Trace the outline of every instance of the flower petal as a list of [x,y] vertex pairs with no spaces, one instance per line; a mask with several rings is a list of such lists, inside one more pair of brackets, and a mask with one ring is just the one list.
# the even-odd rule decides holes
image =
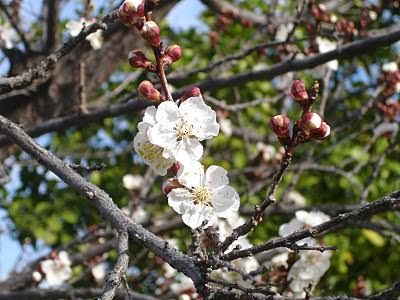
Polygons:
[[191,163],[185,165],[181,165],[178,172],[177,176],[180,183],[186,186],[191,188],[198,187],[203,185],[202,179],[204,178],[204,167],[200,162],[196,161],[192,161]]
[[165,125],[168,123],[176,123],[179,119],[179,110],[176,104],[172,101],[163,101],[158,107],[156,115],[156,121],[164,124]]
[[213,207],[214,212],[218,217],[227,218],[233,215],[239,208],[240,204],[240,200],[239,196],[236,192],[235,189],[230,186],[224,186],[212,191],[211,200]]
[[182,215],[182,219],[184,223],[193,229],[194,229],[198,227],[202,224],[204,220],[207,220],[207,225],[204,227],[208,227],[211,226],[216,222],[216,218],[211,207],[202,205],[193,205]]
[[201,141],[205,139],[209,139],[213,137],[218,135],[219,131],[219,125],[216,121],[216,115],[215,111],[205,104],[203,99],[200,97],[190,97],[180,105],[179,110],[182,115],[192,126],[194,135]]
[[229,184],[229,180],[227,176],[227,171],[223,168],[215,165],[211,165],[207,170],[205,176],[205,183],[209,188],[214,189],[215,189],[221,186],[227,185]]
[[166,126],[162,123],[157,123],[157,124],[150,128],[149,129],[147,133],[149,139],[151,143],[159,146],[163,148],[169,148],[175,143],[176,139],[176,134],[172,127]]
[[176,160],[184,165],[189,164],[200,159],[203,153],[203,147],[201,143],[196,139],[192,138],[185,138],[180,141],[177,141],[174,146],[170,146],[169,150],[170,150]]
[[190,207],[192,204],[194,200],[194,196],[190,193],[190,191],[184,188],[174,188],[168,195],[168,205],[172,207],[177,213],[182,214],[186,212]]

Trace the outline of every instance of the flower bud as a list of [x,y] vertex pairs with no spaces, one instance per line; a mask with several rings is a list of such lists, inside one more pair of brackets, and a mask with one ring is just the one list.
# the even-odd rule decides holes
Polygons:
[[291,93],[293,97],[295,100],[300,102],[307,101],[308,99],[308,92],[307,94],[306,88],[304,84],[301,80],[294,80],[291,87]]
[[145,22],[141,31],[141,34],[144,39],[152,46],[159,46],[161,41],[160,34],[160,29],[157,24],[153,21],[149,21]]
[[160,93],[154,86],[150,81],[145,80],[140,83],[138,87],[138,91],[139,95],[143,97],[144,99],[152,101],[160,101],[161,99],[161,95]]
[[316,129],[320,127],[322,123],[322,119],[321,118],[318,114],[312,112],[308,112],[304,114],[300,122],[300,127],[301,127],[306,130],[311,130]]
[[180,102],[183,102],[189,98],[194,97],[202,97],[201,91],[200,88],[196,87],[192,87],[183,94],[180,99]]
[[169,56],[172,60],[174,62],[180,59],[182,55],[182,49],[177,45],[171,45],[167,47],[165,51],[165,55]]
[[310,137],[314,139],[318,139],[320,140],[324,139],[330,135],[330,127],[326,122],[322,122],[321,126],[318,128],[314,129],[310,131]]
[[287,116],[283,115],[279,115],[272,117],[269,123],[269,124],[274,133],[280,138],[285,138],[289,137],[289,132],[290,120]]
[[124,25],[128,26],[132,26],[136,24],[140,20],[145,17],[144,16],[144,1],[142,0],[125,0],[121,5],[119,8],[119,16],[120,20]]
[[150,60],[146,57],[142,51],[137,50],[133,50],[129,52],[128,59],[131,66],[137,68],[146,68],[151,64],[152,64]]
[[173,189],[178,188],[183,186],[179,183],[179,182],[177,178],[168,178],[163,182],[162,189],[163,191],[167,196]]
[[175,162],[170,168],[170,169],[174,175],[178,175],[177,174],[181,166],[178,162]]

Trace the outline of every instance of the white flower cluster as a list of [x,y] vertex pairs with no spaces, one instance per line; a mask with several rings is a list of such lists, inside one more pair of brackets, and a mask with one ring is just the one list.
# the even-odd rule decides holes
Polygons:
[[[67,30],[70,34],[73,37],[77,36],[85,26],[88,26],[95,22],[95,20],[89,20],[81,18],[81,19],[82,20],[78,21],[71,20],[67,22],[66,27]],[[103,43],[103,30],[99,29],[95,32],[90,34],[86,37],[86,39],[94,50],[97,50],[101,48]]]
[[[217,225],[218,229],[219,237],[222,242],[225,238],[232,234],[234,228],[236,228],[241,225],[246,221],[235,212],[231,218],[223,220],[218,220]],[[239,273],[222,269],[217,269],[219,270],[214,270],[211,274],[212,278],[226,281],[232,283],[240,284],[242,286],[250,288],[252,286],[246,282]],[[258,269],[260,265],[255,257],[244,257],[246,258],[241,258],[231,261],[232,265],[233,265],[244,273],[247,274]],[[253,246],[248,239],[244,236],[240,236],[236,241],[232,243],[230,247],[225,252],[230,252],[236,247],[240,246],[241,249],[245,249],[249,248]]]
[[[299,251],[299,258],[291,267],[288,274],[287,279],[290,282],[288,295],[296,297],[304,297],[305,293],[304,289],[309,287],[311,283],[313,287],[318,283],[320,279],[330,267],[330,261],[331,253],[327,251],[322,252],[315,250]],[[331,218],[322,212],[316,211],[308,212],[301,210],[296,212],[295,217],[288,223],[281,225],[279,229],[279,235],[283,237],[291,234],[298,230],[300,230],[318,225],[329,220]],[[314,239],[310,238],[306,238],[298,242],[299,245],[306,244],[309,246],[318,246],[318,242]],[[287,250],[285,262],[287,260],[287,256],[289,252]]]
[[199,162],[203,154],[203,147],[200,142],[217,136],[219,132],[219,125],[216,120],[216,113],[204,103],[202,97],[190,97],[179,105],[172,101],[164,101],[157,108],[153,106],[147,108],[144,115],[143,121],[138,124],[138,132],[134,139],[134,146],[135,150],[142,160],[154,170],[158,175],[166,175],[169,168],[178,163],[179,169],[177,176],[180,186],[173,189],[168,194],[168,204],[178,213],[182,215],[183,222],[192,228],[197,228],[206,220],[208,226],[214,225],[218,217],[227,218],[238,210],[240,202],[239,196],[229,184],[226,170],[217,166],[210,166],[206,172]]
[[70,278],[72,274],[71,263],[67,252],[61,251],[51,258],[45,260],[40,263],[40,271],[42,272],[37,271],[33,272],[32,277],[34,281],[38,282],[42,280],[42,273],[45,277],[45,282],[40,286],[50,288],[57,287],[61,285]]

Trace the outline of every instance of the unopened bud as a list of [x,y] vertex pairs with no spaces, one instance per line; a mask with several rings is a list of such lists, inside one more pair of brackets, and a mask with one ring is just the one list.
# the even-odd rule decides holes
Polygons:
[[159,46],[161,41],[160,34],[160,30],[157,24],[153,21],[149,21],[145,22],[141,31],[141,34],[144,39],[152,46]]
[[308,99],[308,94],[306,88],[304,84],[301,80],[294,80],[291,87],[291,93],[294,99],[300,102],[307,101]]
[[289,137],[289,132],[290,120],[287,116],[283,115],[279,115],[272,117],[269,123],[269,124],[274,133],[280,138],[285,138]]
[[167,47],[165,51],[165,54],[169,56],[172,60],[174,62],[180,59],[182,55],[182,49],[177,45],[171,45]]
[[138,23],[140,20],[144,18],[144,1],[142,0],[125,0],[121,5],[119,8],[119,17],[122,23],[127,26],[132,26]]
[[301,127],[306,130],[311,130],[316,129],[320,127],[322,123],[322,119],[321,118],[318,114],[312,112],[308,112],[303,115],[303,116],[300,123],[300,127]]
[[145,55],[142,51],[137,50],[133,50],[129,52],[128,59],[131,66],[137,68],[146,68],[151,64],[153,64],[151,62]]
[[170,168],[170,169],[174,175],[178,175],[177,174],[181,166],[178,162],[175,162]]
[[320,140],[324,139],[330,135],[330,127],[326,122],[322,122],[321,126],[318,128],[314,129],[310,131],[310,137],[314,139],[318,139]]
[[158,102],[159,101],[161,100],[161,95],[160,93],[154,86],[150,81],[145,80],[140,83],[138,87],[138,91],[139,95],[143,97],[144,99]]
[[196,87],[193,87],[188,90],[181,96],[180,101],[183,102],[189,98],[194,97],[202,97],[201,91],[200,88]]
[[168,178],[163,182],[162,189],[165,194],[168,195],[173,189],[182,187],[182,186],[179,182],[177,178]]

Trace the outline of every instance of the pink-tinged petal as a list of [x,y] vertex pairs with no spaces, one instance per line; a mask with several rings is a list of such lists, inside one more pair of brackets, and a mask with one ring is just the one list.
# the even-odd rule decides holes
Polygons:
[[209,139],[213,137],[218,135],[219,131],[219,125],[216,121],[216,113],[210,107],[206,105],[201,97],[191,97],[185,101],[180,105],[179,110],[184,119],[188,121],[192,126],[193,134],[201,141],[205,139]]
[[168,123],[176,123],[179,119],[179,111],[177,105],[172,101],[164,101],[158,106],[156,116],[156,121],[162,123],[164,126]]
[[212,189],[215,189],[221,186],[227,185],[229,184],[229,180],[227,176],[227,171],[223,168],[218,166],[212,165],[207,170],[205,176],[205,185]]
[[177,213],[182,214],[186,212],[191,206],[194,200],[194,197],[187,189],[183,188],[174,188],[168,195],[168,205],[172,207]]
[[240,196],[236,193],[235,189],[230,186],[224,186],[212,191],[211,200],[213,207],[214,213],[219,217],[223,218],[227,218],[231,216],[238,211],[240,204]]
[[196,161],[192,161],[191,163],[185,165],[181,165],[177,174],[178,179],[180,183],[186,186],[191,188],[198,187],[203,185],[203,181],[202,180],[204,177],[204,168],[202,164],[200,162]]

